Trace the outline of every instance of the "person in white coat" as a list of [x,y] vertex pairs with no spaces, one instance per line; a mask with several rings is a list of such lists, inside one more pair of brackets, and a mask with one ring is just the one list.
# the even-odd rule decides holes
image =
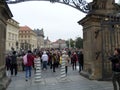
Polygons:
[[64,50],[62,53],[62,63],[64,59],[65,65],[65,70],[66,76],[68,71],[68,66],[69,62],[68,64],[69,60],[69,57],[66,51]]
[[43,65],[42,69],[45,70],[47,70],[48,56],[44,50],[42,57],[41,57]]

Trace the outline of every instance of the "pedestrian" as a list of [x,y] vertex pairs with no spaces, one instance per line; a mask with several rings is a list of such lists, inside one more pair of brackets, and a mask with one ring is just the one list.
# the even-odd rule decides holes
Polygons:
[[78,59],[76,52],[75,51],[72,55],[71,60],[72,62],[72,66],[73,70],[76,70],[76,66]]
[[50,69],[52,69],[52,53],[50,51],[49,57],[49,61]]
[[6,59],[5,65],[6,69],[6,75],[9,76],[10,66],[10,62],[11,58],[9,54],[7,54]]
[[57,57],[55,51],[52,56],[52,66],[53,72],[56,72],[55,67],[56,69],[57,61]]
[[[69,58],[69,57],[66,51],[63,51],[62,54],[62,62],[66,62],[65,63],[65,70],[66,76],[68,71]],[[64,60],[65,61],[63,61],[63,60]]]
[[83,58],[84,60],[82,51],[79,51],[78,54],[78,59],[79,67],[79,71],[80,73],[82,69],[83,71],[83,65],[84,63]]
[[[28,53],[26,54],[27,60],[26,64],[24,61],[25,69],[25,76],[27,82],[30,77],[31,79],[31,71],[33,64],[34,58],[32,54],[31,50],[28,50]],[[24,56],[23,59],[25,59]]]
[[[109,59],[112,63],[112,70],[113,72],[112,77],[112,81],[114,89],[115,90],[120,90],[120,49],[119,48],[115,48],[114,53],[114,55],[110,56]],[[117,84],[118,86],[119,89],[117,89]]]
[[45,70],[47,70],[47,66],[48,60],[49,59],[47,54],[46,51],[44,51],[42,57],[41,57],[43,65],[42,69]]
[[10,64],[11,76],[13,76],[13,72],[16,77],[17,73],[17,60],[16,51],[13,51],[10,62]]

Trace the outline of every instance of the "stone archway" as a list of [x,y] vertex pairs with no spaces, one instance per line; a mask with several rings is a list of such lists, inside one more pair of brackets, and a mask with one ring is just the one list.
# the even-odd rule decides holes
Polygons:
[[[104,52],[102,52],[102,39],[101,37],[102,33],[100,32],[101,28],[101,20],[105,20],[108,18],[106,18],[109,13],[118,13],[120,6],[116,5],[114,0],[105,0],[107,1],[101,0],[103,1],[97,0],[93,0],[92,4],[91,2],[90,4],[91,8],[90,11],[87,16],[78,22],[80,24],[83,26],[83,30],[84,48],[84,58],[85,56],[84,63],[85,61],[84,72],[80,74],[82,74],[86,76],[91,79],[102,79],[103,77],[103,67],[102,69],[103,62],[102,62],[104,57],[103,56]],[[0,1],[0,33],[1,31],[0,40],[0,73],[0,87],[1,87],[5,88],[4,81],[5,70],[4,65],[5,57],[4,57],[5,55],[3,51],[5,51],[5,36],[6,24],[6,20],[11,18],[12,16],[12,15],[7,5],[4,1]]]

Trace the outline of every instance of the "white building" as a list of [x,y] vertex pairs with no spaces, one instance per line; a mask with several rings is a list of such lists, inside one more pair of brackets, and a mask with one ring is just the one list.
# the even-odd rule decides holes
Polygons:
[[10,51],[12,49],[16,50],[19,49],[19,43],[18,45],[19,38],[18,40],[19,32],[19,23],[13,19],[9,19],[7,22],[6,36],[6,51]]

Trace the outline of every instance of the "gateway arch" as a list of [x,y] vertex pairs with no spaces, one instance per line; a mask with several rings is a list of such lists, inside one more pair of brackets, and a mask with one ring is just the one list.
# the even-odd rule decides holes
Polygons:
[[[83,46],[84,52],[83,50],[84,56],[84,69],[80,74],[90,79],[102,80],[109,79],[111,76],[111,64],[108,60],[108,56],[113,53],[114,48],[116,47],[120,47],[120,22],[119,24],[120,18],[119,14],[120,8],[120,6],[114,2],[116,1],[114,0],[94,0],[90,3],[87,3],[87,0],[50,0],[51,3],[52,2],[53,3],[58,2],[59,3],[68,5],[77,9],[83,12],[88,14],[81,20],[78,20],[78,24],[82,25],[83,27]],[[5,88],[10,80],[9,81],[5,75],[5,52],[5,43],[6,37],[5,39],[6,27],[6,23],[7,19],[9,19],[13,16],[7,4],[14,4],[27,1],[42,1],[40,0],[1,0],[0,3],[0,87]],[[49,1],[49,0],[43,0],[44,1]]]

